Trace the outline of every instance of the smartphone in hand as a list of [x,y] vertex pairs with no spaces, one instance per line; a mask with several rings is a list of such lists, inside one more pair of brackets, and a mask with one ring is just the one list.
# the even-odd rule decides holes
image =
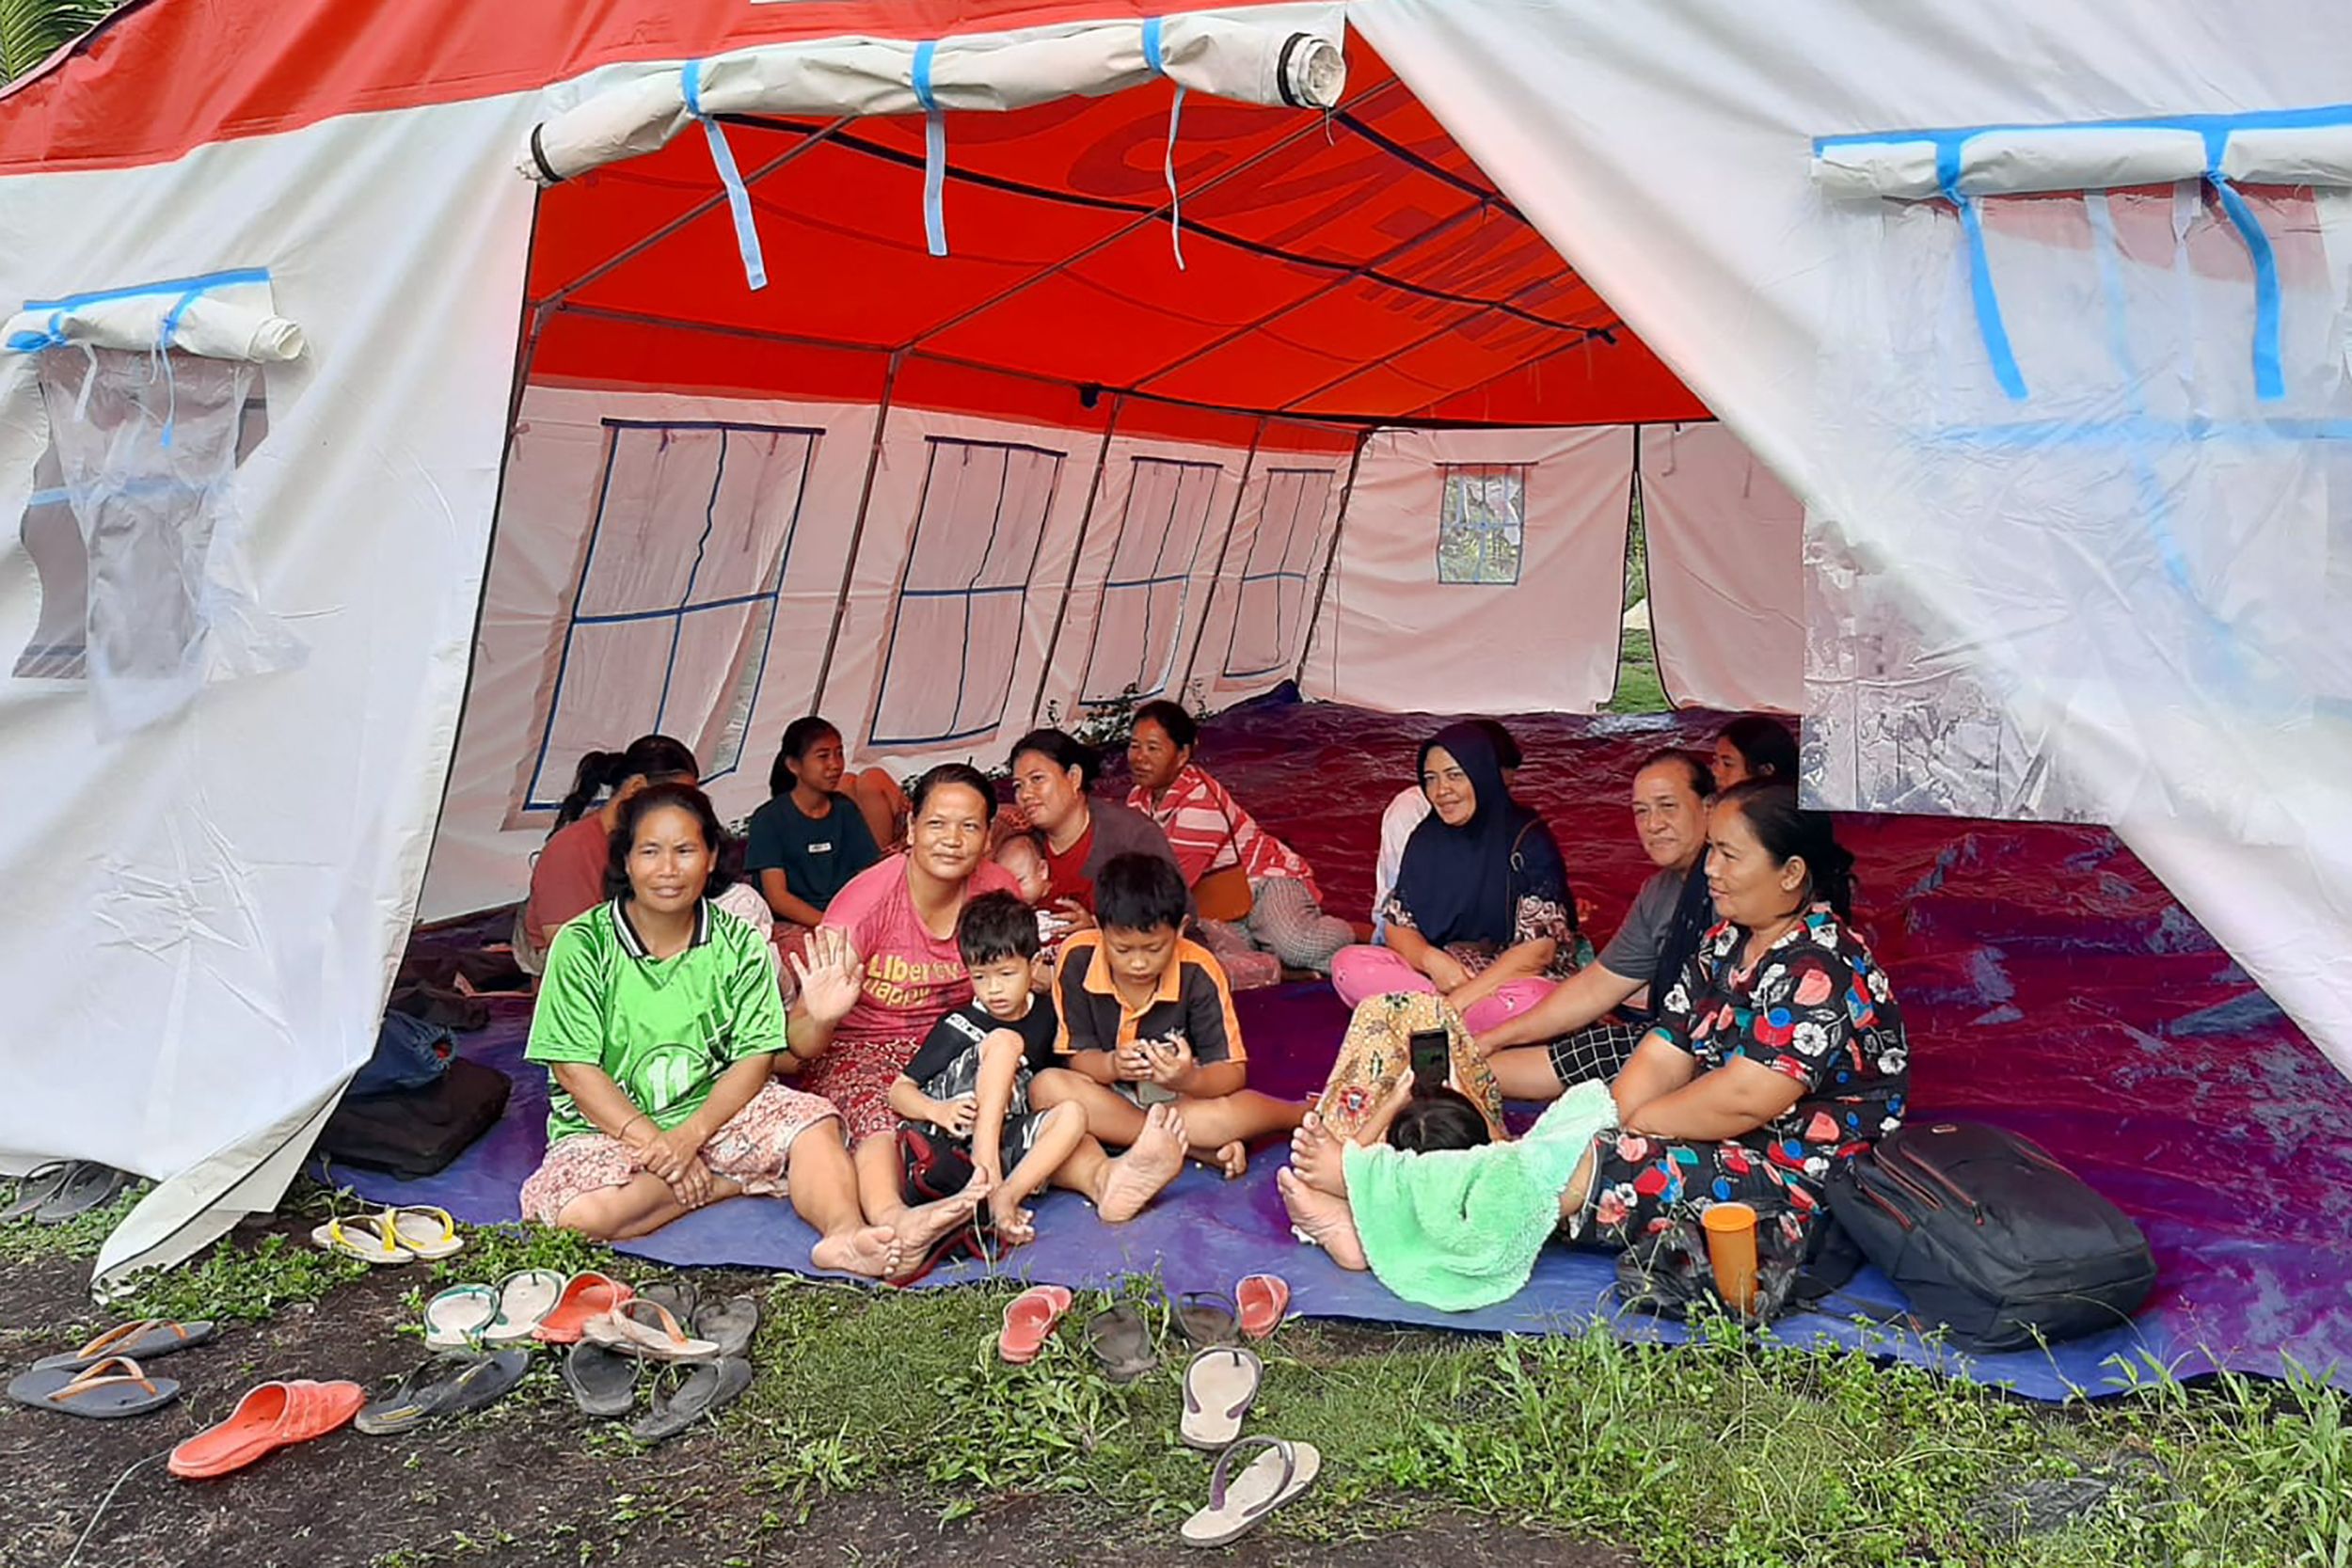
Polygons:
[[1450,1072],[1451,1044],[1448,1032],[1440,1028],[1415,1032],[1409,1037],[1409,1061],[1416,1092],[1424,1092],[1445,1085]]

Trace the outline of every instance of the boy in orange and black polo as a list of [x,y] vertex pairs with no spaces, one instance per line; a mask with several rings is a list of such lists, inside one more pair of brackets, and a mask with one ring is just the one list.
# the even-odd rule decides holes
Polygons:
[[1248,1140],[1295,1128],[1304,1108],[1247,1089],[1247,1055],[1226,976],[1211,952],[1183,935],[1189,900],[1180,872],[1158,856],[1123,855],[1105,863],[1095,883],[1096,929],[1075,933],[1065,942],[1057,977],[1060,1023],[1055,1050],[1067,1066],[1041,1073],[1032,1086],[1032,1103],[1077,1102],[1086,1108],[1089,1132],[1105,1144],[1125,1147],[1142,1134],[1152,1107],[1167,1103],[1195,1155],[1216,1164],[1229,1178],[1243,1173]]

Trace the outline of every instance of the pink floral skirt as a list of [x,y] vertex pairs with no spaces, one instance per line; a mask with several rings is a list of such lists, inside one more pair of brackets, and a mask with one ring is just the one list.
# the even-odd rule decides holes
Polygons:
[[[700,1152],[711,1172],[740,1183],[747,1196],[783,1195],[787,1190],[786,1173],[790,1148],[801,1134],[837,1116],[834,1106],[819,1097],[771,1082],[712,1136]],[[544,1225],[554,1225],[570,1202],[595,1192],[625,1185],[642,1171],[625,1143],[599,1132],[564,1137],[550,1147],[537,1170],[524,1182],[519,1197],[524,1218]]]

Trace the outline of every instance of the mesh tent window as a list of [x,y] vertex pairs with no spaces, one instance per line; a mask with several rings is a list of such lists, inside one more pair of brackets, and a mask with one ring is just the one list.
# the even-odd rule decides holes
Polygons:
[[[59,458],[53,443],[36,464],[31,493],[19,525],[20,540],[36,571],[40,600],[35,628],[14,662],[12,673],[16,678],[82,680],[87,674],[87,643],[90,567],[88,547],[69,499]],[[257,369],[253,388],[240,409],[234,461],[240,467],[269,434],[263,373]],[[196,498],[191,496],[190,520],[194,519]]]
[[1521,564],[1527,467],[1523,465],[1441,465],[1441,499],[1437,544],[1437,579],[1439,583],[1513,586],[1518,582]]
[[[915,528],[894,609],[869,743],[879,747],[943,744],[988,736],[1002,724],[1026,615],[1027,596],[1066,452],[1028,444],[929,437],[929,457]],[[946,667],[952,659],[956,678],[946,679]]]
[[1173,678],[1188,606],[1189,589],[1224,468],[1216,463],[1138,456],[1133,460],[1127,498],[1081,687],[1081,702],[1106,702],[1129,695],[1145,700],[1163,694]]
[[1327,467],[1270,467],[1257,528],[1240,579],[1235,616],[1222,673],[1229,679],[1254,678],[1286,669],[1296,659],[1295,641],[1304,627],[1310,575],[1337,470]]
[[765,667],[772,626],[820,429],[732,421],[663,421],[605,419],[605,458],[586,546],[523,809],[551,809],[559,802],[580,755],[652,731],[675,735],[695,750],[707,782],[738,768]]

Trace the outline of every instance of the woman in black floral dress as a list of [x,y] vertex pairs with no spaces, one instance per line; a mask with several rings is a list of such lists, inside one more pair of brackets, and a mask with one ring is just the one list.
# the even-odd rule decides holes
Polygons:
[[1661,1001],[1659,1018],[1613,1085],[1622,1125],[1600,1137],[1582,1202],[1565,1216],[1569,1236],[1601,1245],[1625,1246],[1714,1201],[1750,1203],[1791,1243],[1801,1240],[1832,1166],[1901,1123],[1908,1089],[1907,1039],[1885,974],[1849,923],[1851,856],[1836,842],[1826,815],[1799,810],[1791,785],[1757,782],[1728,790],[1710,812],[1707,873],[1720,923]]

